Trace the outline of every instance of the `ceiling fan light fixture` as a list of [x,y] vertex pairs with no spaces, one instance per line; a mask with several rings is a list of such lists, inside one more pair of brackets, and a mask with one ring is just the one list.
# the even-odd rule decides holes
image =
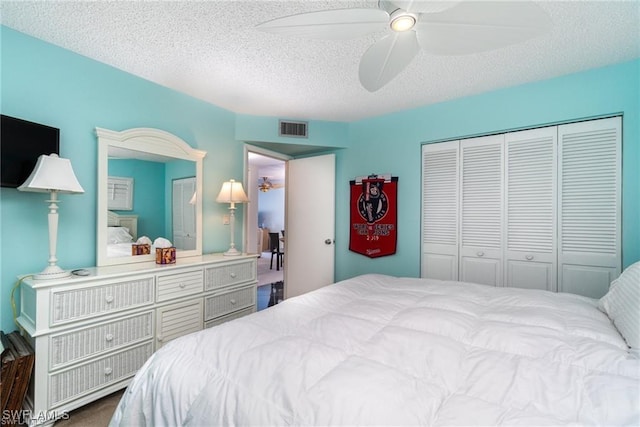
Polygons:
[[404,32],[410,30],[414,27],[416,23],[416,19],[413,15],[405,13],[401,13],[396,16],[392,16],[392,18],[390,23],[390,27],[393,31],[398,32]]

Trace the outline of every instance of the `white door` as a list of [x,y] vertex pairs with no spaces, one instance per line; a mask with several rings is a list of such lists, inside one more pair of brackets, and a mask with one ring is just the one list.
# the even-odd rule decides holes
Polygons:
[[300,295],[327,285],[334,282],[335,239],[335,154],[323,155],[287,161],[286,181],[285,220],[284,266],[285,298]]
[[505,286],[524,288],[532,288],[556,291],[556,202],[556,150],[557,128],[553,126],[524,131],[505,134],[505,235]]
[[559,212],[559,291],[579,294],[594,298],[600,298],[608,291],[609,283],[620,274],[621,264],[621,208],[621,117],[616,117],[558,126],[559,179],[560,187],[558,208]]
[[489,136],[462,140],[460,144],[461,181],[460,186],[460,276],[461,281],[497,286],[503,286],[502,258],[503,190],[503,135]]
[[190,178],[179,179],[173,180],[172,208],[173,243],[176,248],[184,250],[192,250],[196,248],[196,226],[195,203],[194,195],[196,188],[195,176]]
[[422,250],[421,277],[442,280],[458,280],[458,203],[459,171],[458,164],[459,141],[452,141],[443,143],[424,145],[422,151],[422,159],[423,163],[422,178],[423,197],[422,202]]

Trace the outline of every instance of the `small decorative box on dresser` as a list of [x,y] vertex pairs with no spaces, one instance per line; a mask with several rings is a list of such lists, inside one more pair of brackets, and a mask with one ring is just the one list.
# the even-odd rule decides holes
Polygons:
[[36,360],[26,405],[32,415],[31,425],[50,424],[67,412],[127,386],[131,378],[153,352],[174,338],[256,312],[257,259],[252,255],[232,257],[213,254],[180,259],[174,264],[161,266],[153,262],[94,268],[90,269],[90,275],[57,280],[38,281],[27,278],[21,284],[21,311],[18,321],[27,333],[36,355]]

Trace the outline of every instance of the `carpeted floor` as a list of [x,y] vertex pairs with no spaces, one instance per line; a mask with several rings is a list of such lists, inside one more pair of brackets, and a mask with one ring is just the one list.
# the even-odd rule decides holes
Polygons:
[[107,427],[124,391],[124,389],[70,412],[68,419],[61,419],[54,424],[54,427]]

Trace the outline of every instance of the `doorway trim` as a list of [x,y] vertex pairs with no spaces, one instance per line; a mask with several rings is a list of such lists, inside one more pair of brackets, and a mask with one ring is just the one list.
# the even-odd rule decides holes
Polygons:
[[[244,145],[244,180],[245,186],[249,200],[249,205],[257,206],[258,192],[256,185],[251,185],[252,182],[257,182],[258,176],[250,176],[249,163],[249,152],[273,158],[285,162],[285,179],[286,177],[286,162],[294,158],[292,156],[280,153],[253,145],[246,143]],[[250,208],[245,209],[243,217],[243,250],[250,253],[248,242],[251,231],[249,224],[257,224],[257,208],[256,206],[255,215],[250,215]],[[285,205],[287,195],[285,187]],[[284,222],[286,225],[286,209],[285,214]]]

